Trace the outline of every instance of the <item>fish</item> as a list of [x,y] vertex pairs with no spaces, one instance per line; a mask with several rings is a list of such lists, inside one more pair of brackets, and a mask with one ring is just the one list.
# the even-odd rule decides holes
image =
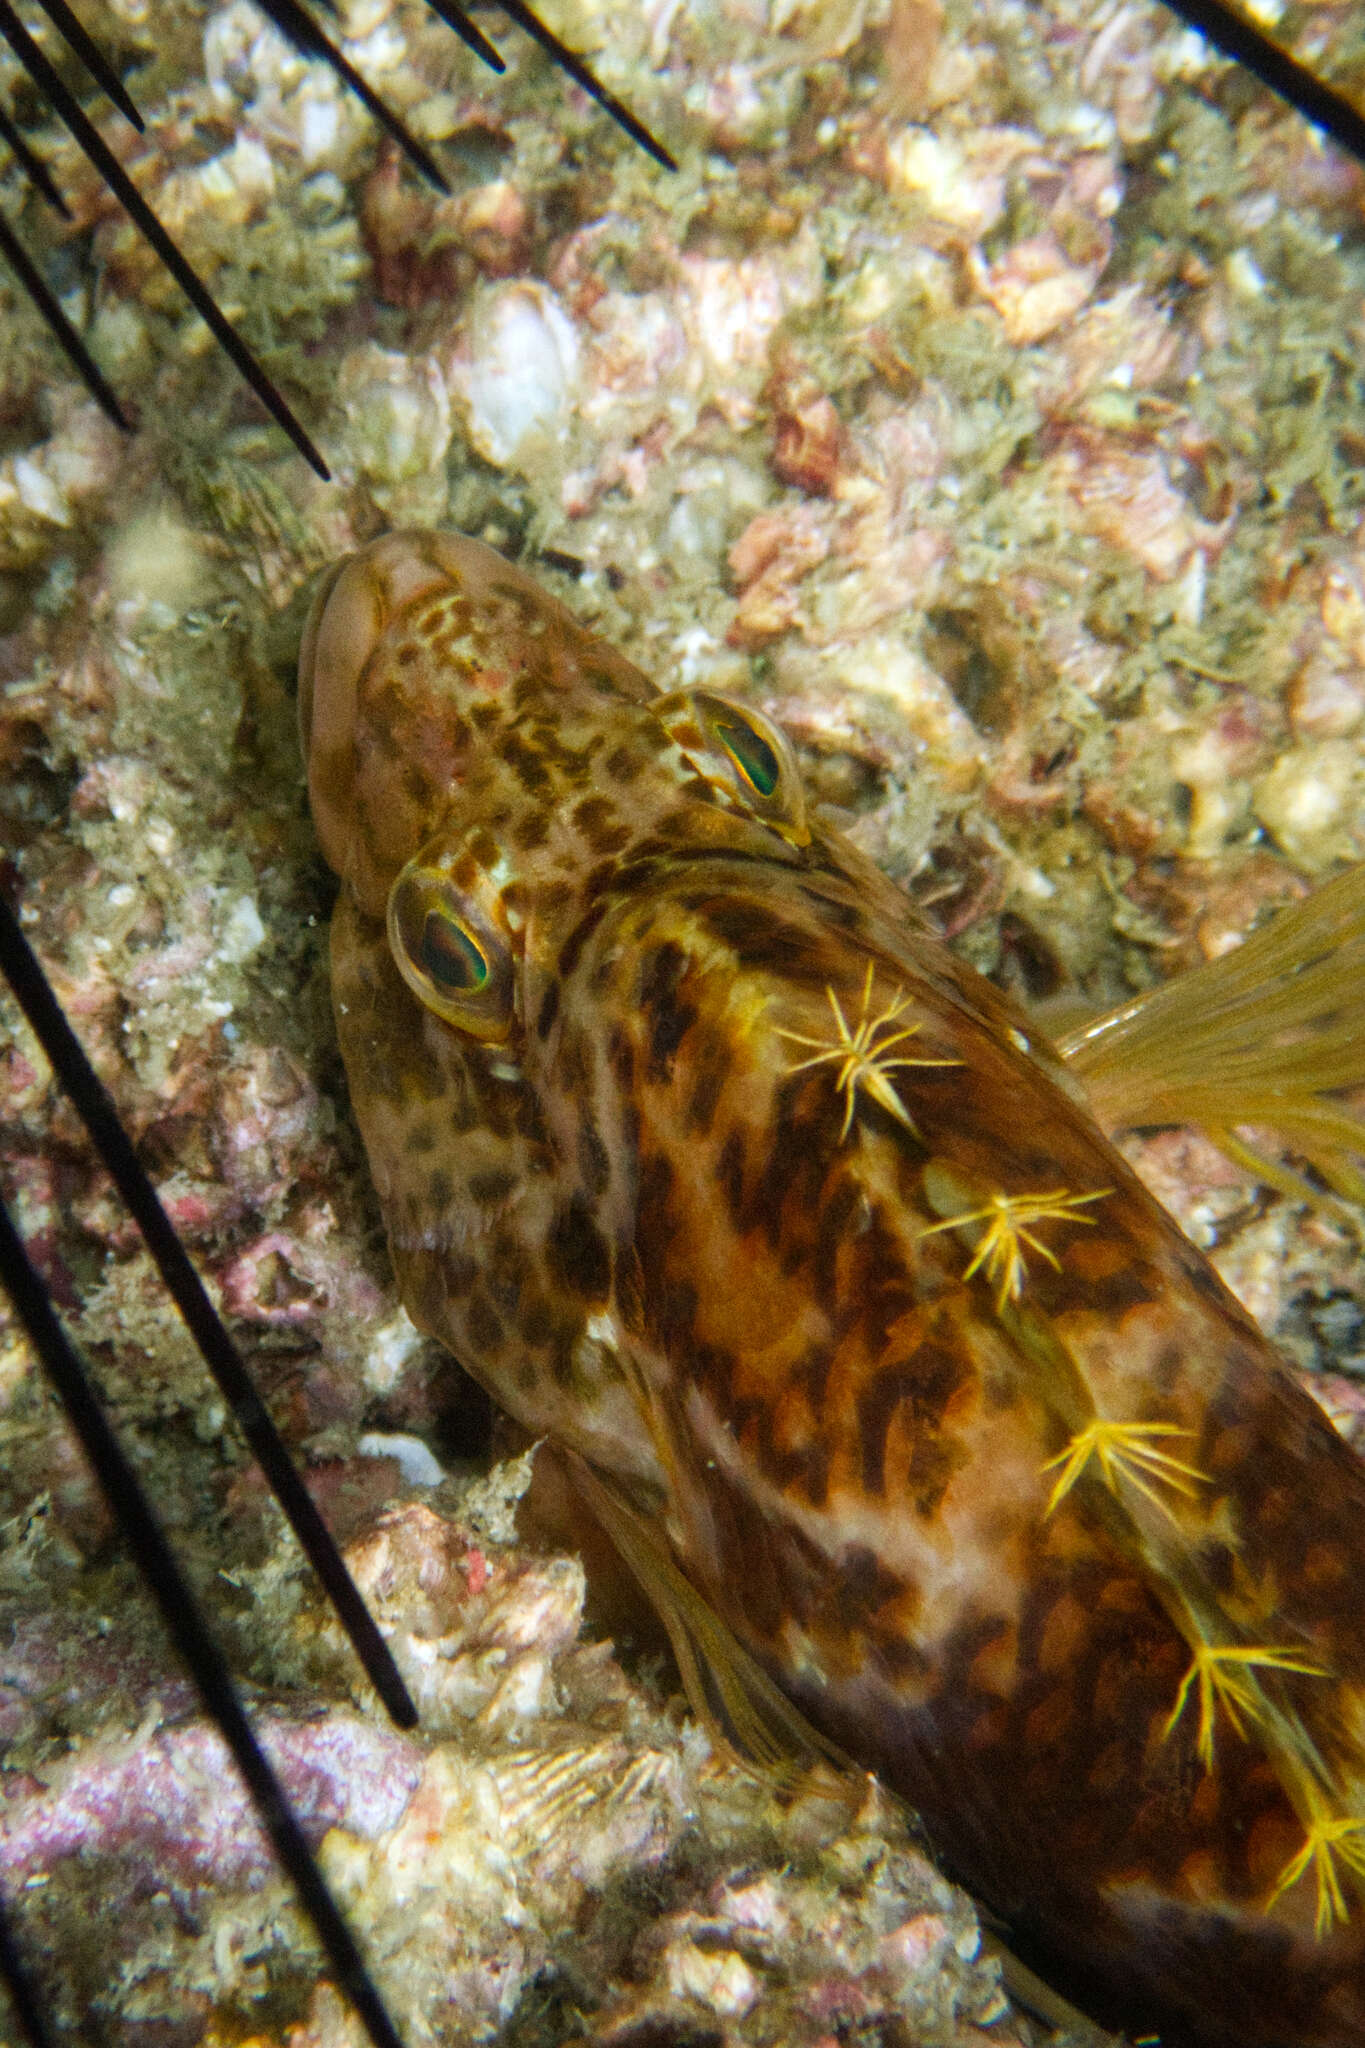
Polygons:
[[[1031,1016],[946,948],[911,901],[808,800],[790,741],[752,704],[701,687],[663,690],[513,563],[457,534],[394,532],[336,564],[317,592],[300,653],[300,716],[316,836],[340,883],[330,941],[336,1028],[405,1306],[522,1427],[557,1446],[669,1626],[688,1685],[742,1747],[772,1758],[808,1742],[873,1773],[914,1808],[939,1858],[1032,1962],[1105,2022],[1208,2048],[1348,2048],[1365,2033],[1365,1466],[1111,1141],[1122,1124],[1193,1120],[1296,1192],[1341,1205],[1361,1199],[1365,1129],[1342,1094],[1365,1066],[1356,1012],[1365,958],[1365,870],[1349,871],[1228,955],[1052,1045]],[[1247,1122],[1283,1129],[1315,1179],[1247,1150]]]

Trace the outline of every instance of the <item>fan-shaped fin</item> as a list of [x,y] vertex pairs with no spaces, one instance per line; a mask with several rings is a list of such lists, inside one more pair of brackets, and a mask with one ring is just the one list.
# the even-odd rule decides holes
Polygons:
[[1358,866],[1278,915],[1239,948],[1113,1010],[1061,1040],[1059,1050],[1085,1086],[1097,1118],[1111,1131],[1167,1122],[1197,1125],[1233,1159],[1291,1197],[1324,1204],[1324,1196],[1292,1168],[1264,1156],[1236,1132],[1248,1124],[1275,1131],[1342,1199],[1365,1205],[1365,1118],[1340,1097],[1344,1091],[1365,1087],[1365,866]]
[[669,1635],[689,1703],[700,1721],[743,1760],[762,1771],[788,1780],[822,1760],[844,1769],[856,1769],[838,1747],[813,1728],[741,1645],[719,1615],[683,1575],[668,1550],[621,1488],[578,1458],[571,1459],[574,1482],[655,1607]]

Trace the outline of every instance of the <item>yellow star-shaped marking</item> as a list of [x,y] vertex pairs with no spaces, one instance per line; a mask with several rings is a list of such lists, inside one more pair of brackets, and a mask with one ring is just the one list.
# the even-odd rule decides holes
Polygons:
[[1303,1848],[1291,1859],[1280,1874],[1266,1904],[1267,1911],[1312,1868],[1317,1888],[1315,1935],[1321,1941],[1339,1922],[1343,1923],[1351,1917],[1342,1889],[1338,1863],[1365,1879],[1365,1821],[1346,1815],[1335,1815],[1323,1807],[1317,1807],[1306,1824],[1306,1838]]
[[1197,1752],[1207,1771],[1213,1765],[1215,1700],[1220,1701],[1237,1736],[1245,1738],[1244,1716],[1253,1721],[1263,1718],[1263,1704],[1252,1683],[1251,1675],[1257,1668],[1288,1671],[1316,1677],[1327,1677],[1326,1670],[1292,1646],[1254,1645],[1216,1645],[1199,1642],[1193,1646],[1193,1661],[1181,1683],[1174,1706],[1163,1728],[1163,1738],[1169,1738],[1177,1726],[1193,1689],[1197,1684],[1199,1717]]
[[832,1042],[778,1028],[778,1035],[796,1044],[816,1048],[811,1056],[796,1063],[789,1071],[795,1073],[829,1062],[838,1065],[836,1087],[845,1094],[845,1111],[839,1139],[842,1144],[851,1127],[859,1088],[915,1135],[919,1134],[888,1075],[897,1068],[957,1066],[962,1062],[951,1058],[917,1058],[892,1054],[894,1048],[915,1036],[921,1028],[917,1022],[892,1030],[909,1005],[898,988],[889,1006],[875,1019],[869,1013],[875,964],[869,961],[862,991],[861,1013],[857,1026],[850,1028],[833,986],[825,988],[838,1034]]
[[1208,1483],[1206,1474],[1156,1447],[1155,1439],[1191,1435],[1190,1431],[1169,1423],[1118,1422],[1095,1418],[1072,1437],[1064,1449],[1044,1464],[1043,1472],[1061,1468],[1044,1512],[1044,1519],[1052,1514],[1094,1458],[1107,1488],[1118,1497],[1120,1480],[1125,1480],[1166,1514],[1171,1510],[1155,1489],[1159,1483],[1190,1499],[1195,1495],[1197,1483]]
[[984,1206],[949,1217],[919,1233],[925,1237],[980,1222],[987,1224],[963,1277],[969,1279],[984,1267],[988,1280],[997,1287],[996,1311],[1000,1311],[1007,1301],[1019,1301],[1027,1274],[1024,1245],[1040,1255],[1058,1271],[1061,1264],[1053,1253],[1033,1232],[1031,1226],[1044,1221],[1064,1221],[1093,1226],[1096,1219],[1076,1212],[1113,1192],[1107,1188],[1074,1197],[1061,1188],[1036,1195],[993,1195]]

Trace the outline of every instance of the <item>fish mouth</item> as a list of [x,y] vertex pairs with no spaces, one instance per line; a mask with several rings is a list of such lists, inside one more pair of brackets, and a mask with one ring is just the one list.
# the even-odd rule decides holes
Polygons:
[[[522,569],[479,541],[451,532],[400,529],[341,559],[318,583],[302,638],[298,666],[300,731],[312,813],[322,852],[333,870],[359,889],[372,910],[413,848],[431,829],[432,800],[442,775],[460,772],[457,760],[469,743],[462,712],[478,701],[539,694],[552,718],[564,704],[653,704],[659,693],[642,671],[591,632]],[[405,778],[388,768],[406,748],[412,772]]]
[[463,581],[444,536],[418,531],[400,531],[386,535],[342,559],[325,572],[315,592],[302,637],[298,666],[300,731],[305,760],[311,762],[315,750],[334,747],[354,727],[357,681],[396,613],[429,590]]
[[471,544],[452,536],[398,530],[343,558],[326,572],[316,589],[302,636],[298,665],[299,727],[313,817],[323,853],[335,871],[344,874],[352,831],[357,739],[364,675],[396,616],[429,592],[462,586],[464,556]]
[[356,557],[349,555],[329,566],[322,574],[314,591],[305,624],[298,659],[298,717],[301,748],[305,763],[309,760],[313,723],[313,707],[318,657],[319,628],[329,599],[343,573]]

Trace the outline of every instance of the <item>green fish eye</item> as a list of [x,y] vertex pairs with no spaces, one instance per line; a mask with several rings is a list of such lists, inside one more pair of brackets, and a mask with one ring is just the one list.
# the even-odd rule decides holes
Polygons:
[[760,797],[770,798],[776,790],[780,779],[780,765],[777,755],[763,735],[736,712],[728,708],[712,713],[712,731],[747,783]]
[[504,932],[474,890],[459,887],[443,864],[447,849],[425,849],[400,874],[391,889],[387,912],[387,932],[393,960],[408,987],[426,1009],[455,1028],[485,1042],[504,1042],[512,1023],[514,1007],[513,963]]
[[477,994],[488,982],[490,971],[488,958],[465,927],[444,912],[434,909],[427,912],[423,925],[418,955],[421,964],[441,994],[453,997]]
[[654,706],[655,717],[688,763],[726,802],[755,818],[798,848],[808,845],[811,837],[797,768],[785,735],[766,718],[716,691],[686,689],[662,697]]

